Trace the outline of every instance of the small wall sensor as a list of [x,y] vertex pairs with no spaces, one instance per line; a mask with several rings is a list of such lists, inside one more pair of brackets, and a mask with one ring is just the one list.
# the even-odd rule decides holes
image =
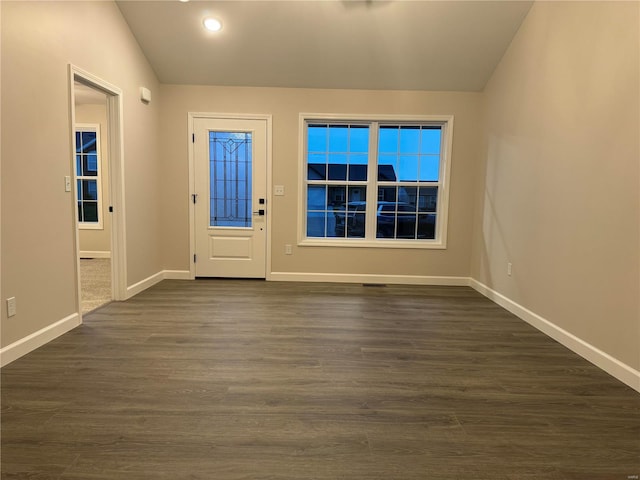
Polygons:
[[140,92],[140,97],[141,101],[148,104],[151,100],[151,94],[150,90],[144,87],[141,87]]

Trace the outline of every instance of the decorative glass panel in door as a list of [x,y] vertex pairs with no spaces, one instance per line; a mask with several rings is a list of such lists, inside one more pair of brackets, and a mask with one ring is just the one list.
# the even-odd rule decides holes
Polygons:
[[209,135],[210,211],[210,226],[217,227],[251,228],[252,224],[252,132],[238,132],[210,131]]

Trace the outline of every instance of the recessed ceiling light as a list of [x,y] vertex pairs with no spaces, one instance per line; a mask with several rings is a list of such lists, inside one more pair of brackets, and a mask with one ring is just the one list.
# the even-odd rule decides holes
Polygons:
[[179,0],[180,2],[185,3],[189,2],[189,0]]
[[203,20],[203,24],[206,29],[210,31],[215,32],[219,31],[222,29],[222,25],[220,21],[220,20],[210,17],[208,17]]

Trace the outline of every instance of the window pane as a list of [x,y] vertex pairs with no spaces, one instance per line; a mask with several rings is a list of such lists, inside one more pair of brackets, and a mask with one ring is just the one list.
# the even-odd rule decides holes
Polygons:
[[398,152],[399,136],[398,138],[399,127],[396,126],[392,127],[385,126],[381,126],[379,130],[378,147],[378,152],[383,153],[393,153]]
[[416,214],[407,214],[399,213],[397,217],[397,223],[396,238],[404,238],[415,239],[416,235]]
[[[378,212],[377,219],[377,223],[376,234],[377,238],[394,238],[395,232],[395,220],[396,214],[389,208],[389,210],[384,210],[384,206],[380,206]],[[386,207],[391,207],[387,205]]]
[[407,126],[400,129],[400,153],[408,154],[415,153],[419,153],[420,133],[420,127]]
[[307,176],[308,180],[326,180],[326,169],[327,167],[324,161],[321,163],[314,163],[308,162],[308,171]]
[[81,136],[80,132],[76,132],[75,134],[76,152],[76,153],[80,153],[82,148],[81,140]]
[[369,127],[365,126],[351,126],[350,130],[350,134],[349,151],[352,152],[365,153],[369,151]]
[[331,162],[328,166],[328,180],[347,180],[347,164],[331,164]]
[[96,132],[81,132],[81,136],[82,150],[83,153],[91,153],[96,152]]
[[440,159],[439,155],[421,155],[420,158],[420,181],[433,181],[435,182],[439,180],[439,175]]
[[307,237],[325,237],[326,212],[307,212]]
[[329,154],[328,159],[329,159],[328,168],[328,180],[347,180],[347,154]]
[[397,187],[393,186],[394,187],[379,187],[378,192],[378,200],[382,202],[390,202],[395,203],[397,198],[396,193],[397,195]]
[[90,202],[84,201],[83,204],[84,217],[83,220],[85,222],[98,222],[98,213],[97,202]]
[[80,222],[84,222],[83,217],[82,202],[80,201],[77,202],[78,208],[78,221]]
[[328,164],[331,165],[346,165],[347,163],[347,154],[343,154],[329,153],[328,158]]
[[348,181],[367,181],[367,165],[363,165],[351,164],[348,171],[349,172],[348,177]]
[[432,128],[434,127],[424,127],[421,132],[421,144],[420,153],[427,154],[439,154],[441,145],[441,127]]
[[327,157],[326,153],[309,153],[308,156],[308,161],[307,159],[308,164],[318,164],[323,165],[327,163]]
[[344,125],[329,125],[329,152],[348,152],[348,136],[349,130],[348,126]]
[[430,214],[425,215],[419,214],[418,218],[417,239],[435,239],[435,229],[436,215]]
[[347,237],[352,238],[364,238],[365,234],[365,213],[350,213],[349,216],[349,221],[347,225]]
[[[82,199],[86,201],[87,200],[97,200],[97,184],[96,180],[82,180]],[[85,214],[86,217],[86,211]]]
[[328,186],[328,204],[330,209],[337,210],[345,210],[346,198],[346,186]]
[[328,211],[326,218],[326,237],[344,237],[344,221],[346,213],[343,211],[333,211],[335,212]]
[[366,166],[368,162],[368,156],[365,154],[351,154],[349,157],[349,164],[354,165],[364,165]]
[[[366,205],[366,186],[349,186],[348,189],[348,199],[349,205]],[[350,206],[348,209],[352,209]]]
[[97,156],[96,154],[83,155],[83,176],[97,176],[98,173]]
[[415,155],[411,156],[405,155],[401,155],[399,159],[399,167],[400,181],[418,181],[418,156]]
[[326,210],[327,206],[326,195],[326,186],[320,185],[310,185],[308,187],[307,210]]
[[81,180],[77,180],[76,191],[77,189],[77,196],[78,200],[82,200],[82,182]]
[[325,152],[327,149],[327,125],[309,125],[307,132],[308,152]]
[[[411,205],[410,211],[416,212],[417,195],[418,187],[404,187],[400,186],[402,187],[398,187],[398,202],[404,205]],[[400,211],[402,209],[397,209]]]
[[436,212],[437,206],[438,191],[438,187],[420,187],[419,193],[418,208],[420,212]]
[[82,155],[76,155],[76,174],[77,176],[81,176],[83,175],[82,170]]
[[366,165],[369,161],[369,157],[366,153],[364,154],[356,153],[352,153],[349,157],[349,164],[352,165]]
[[380,155],[378,161],[378,181],[397,181],[397,179],[395,167],[397,158],[395,155]]
[[353,181],[367,181],[367,170],[368,156],[365,154],[351,154],[348,159],[349,163],[349,167],[348,180]]
[[333,233],[334,234],[330,236],[340,237],[344,237],[346,232],[346,223],[347,212],[333,212],[334,218]]

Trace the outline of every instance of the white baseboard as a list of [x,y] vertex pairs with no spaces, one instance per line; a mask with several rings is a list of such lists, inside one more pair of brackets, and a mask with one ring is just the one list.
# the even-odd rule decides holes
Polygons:
[[365,283],[388,284],[423,285],[462,286],[469,286],[469,277],[437,276],[388,275],[362,274],[345,274],[323,273],[270,272],[267,276],[267,280],[272,281],[326,282],[345,283]]
[[81,324],[81,317],[77,312],[64,318],[5,347],[0,350],[0,366],[2,367],[40,347],[78,326]]
[[125,300],[127,300],[158,283],[164,279],[163,271],[160,271],[126,288],[126,296]]
[[80,250],[79,255],[81,259],[103,258],[111,258],[111,252],[109,251],[81,251]]
[[[81,318],[78,313],[74,313],[65,318],[19,340],[1,349],[0,350],[0,368],[40,347],[81,324]],[[165,279],[190,279],[190,271],[164,270],[145,279],[127,288],[127,299],[128,299]],[[100,258],[95,256],[92,258]]]
[[129,299],[147,289],[166,279],[191,279],[189,271],[175,270],[162,270],[133,285],[127,287],[126,294],[126,299]]
[[188,280],[192,279],[191,275],[189,270],[165,270],[161,273],[163,273],[163,279],[182,280]]
[[470,279],[469,285],[480,293],[539,330],[627,385],[640,393],[640,372],[618,360],[610,355],[540,316],[474,279]]

